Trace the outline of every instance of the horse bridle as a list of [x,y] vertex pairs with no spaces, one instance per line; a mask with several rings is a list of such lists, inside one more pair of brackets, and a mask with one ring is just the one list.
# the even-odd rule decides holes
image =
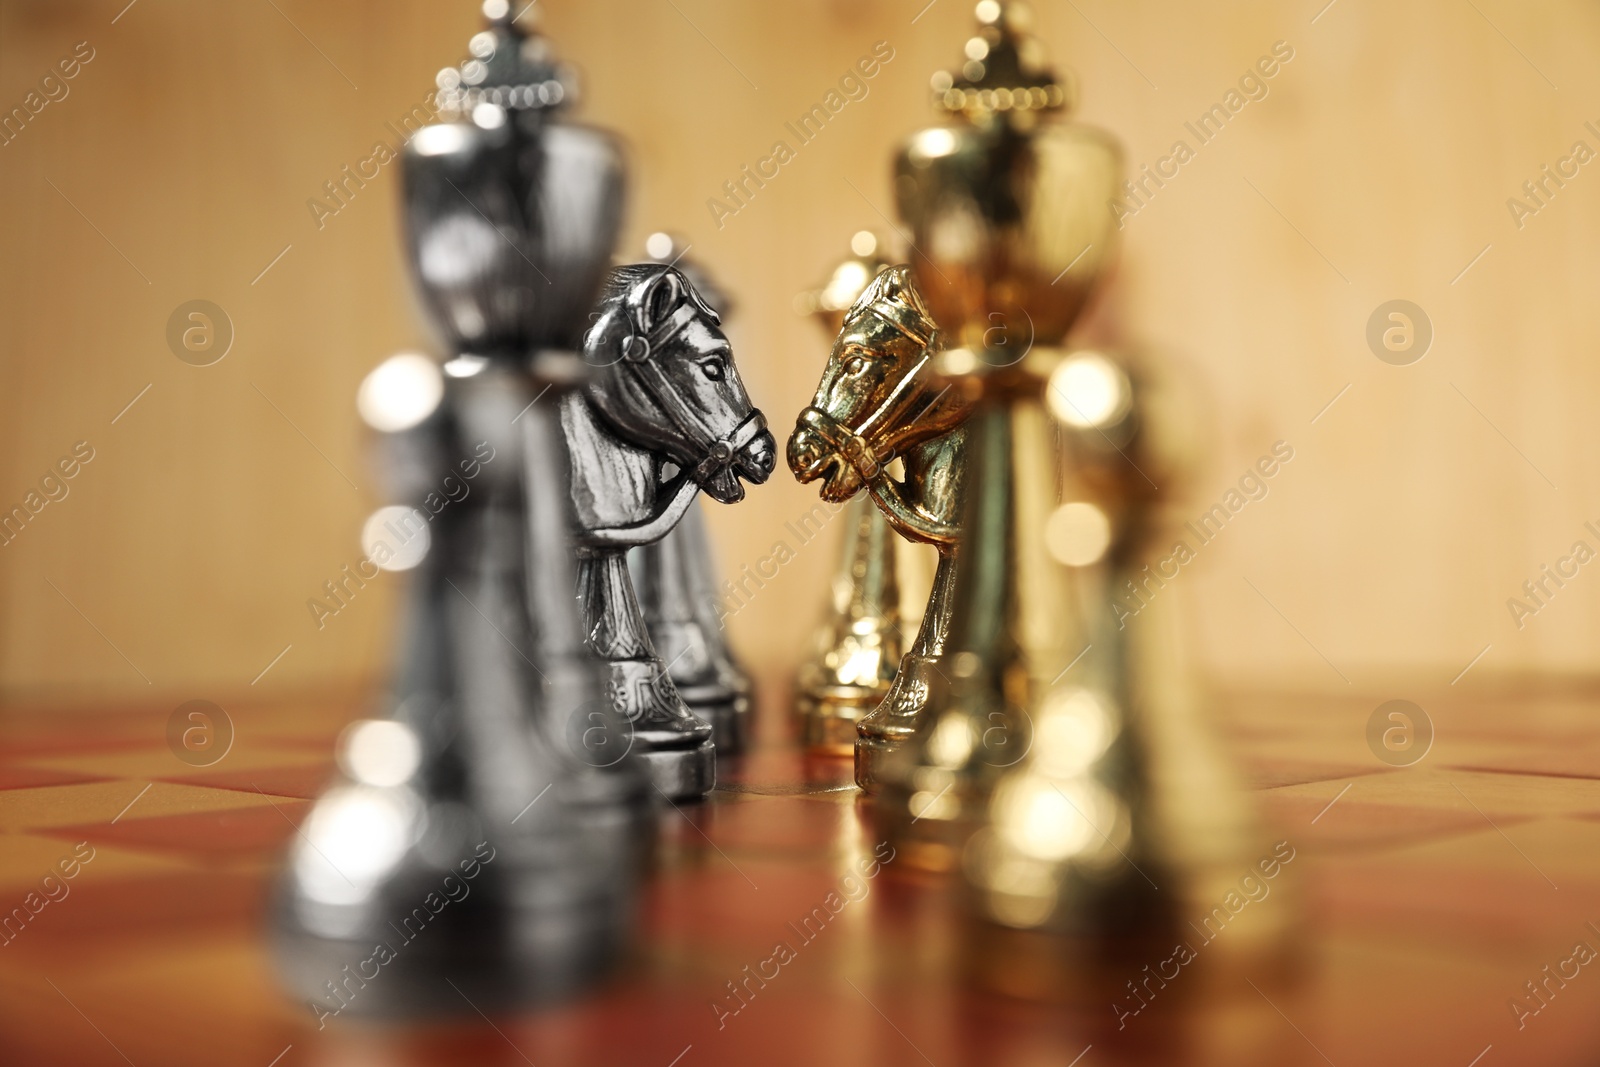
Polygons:
[[932,338],[913,317],[914,313],[893,303],[877,300],[861,309],[852,318],[869,313],[886,322],[918,345],[921,355],[917,363],[905,374],[884,399],[857,427],[851,427],[819,407],[809,406],[799,414],[799,423],[817,434],[838,454],[846,459],[868,483],[883,473],[883,463],[865,433],[881,419],[886,424],[903,412],[913,397],[911,385],[932,360]]
[[755,409],[729,433],[719,436],[707,427],[698,408],[652,359],[697,318],[705,316],[720,324],[720,316],[703,301],[690,285],[683,288],[684,301],[666,318],[652,327],[646,324],[647,301],[657,282],[666,276],[665,272],[634,288],[625,302],[632,332],[622,340],[621,358],[663,413],[700,457],[689,473],[696,484],[702,485],[731,466],[740,451],[750,444],[767,426],[761,410]]
[[650,327],[646,319],[647,301],[654,285],[667,275],[664,271],[634,288],[625,303],[631,333],[620,343],[622,360],[646,392],[699,456],[694,466],[676,476],[670,497],[659,503],[650,517],[633,524],[580,531],[578,537],[580,554],[657,542],[679,522],[703,484],[733,465],[739,453],[767,428],[763,414],[756,408],[729,433],[717,437],[704,423],[696,407],[652,358],[697,318],[703,315],[720,324],[720,319],[691,286],[682,286],[683,301],[662,321]]

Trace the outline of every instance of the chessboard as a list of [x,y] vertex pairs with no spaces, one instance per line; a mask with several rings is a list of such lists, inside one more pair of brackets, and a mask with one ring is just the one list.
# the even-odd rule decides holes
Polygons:
[[337,1019],[324,1028],[278,985],[264,920],[277,867],[332,768],[333,738],[365,706],[361,694],[225,706],[236,728],[229,754],[210,768],[182,764],[166,746],[167,708],[5,709],[0,722],[0,1063],[7,1067],[411,1065],[912,1065],[1424,1065],[1488,1067],[1600,1064],[1600,932],[1600,696],[1585,685],[1545,683],[1463,691],[1417,687],[1410,696],[1431,718],[1434,736],[1427,753],[1407,767],[1381,760],[1368,743],[1370,718],[1383,700],[1316,694],[1233,693],[1215,699],[1218,721],[1273,839],[1295,850],[1283,891],[1251,907],[1299,909],[1293,967],[1202,998],[1162,985],[1132,1015],[1129,989],[1107,989],[1103,1003],[1041,1005],[975,989],[952,961],[954,913],[940,884],[887,863],[866,875],[878,841],[845,762],[803,759],[774,702],[752,754],[721,766],[721,783],[707,802],[660,810],[661,849],[642,900],[636,944],[618,975],[578,1001],[519,1014],[486,1017],[442,986],[437,1017],[390,1024]]

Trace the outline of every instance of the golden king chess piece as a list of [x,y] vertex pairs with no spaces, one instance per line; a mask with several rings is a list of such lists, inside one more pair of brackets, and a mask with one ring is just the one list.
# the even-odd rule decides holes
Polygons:
[[[913,134],[896,161],[898,205],[918,250],[915,278],[948,339],[936,369],[977,406],[968,423],[967,493],[943,671],[913,741],[891,753],[883,766],[878,811],[903,863],[956,872],[970,910],[969,962],[984,983],[1016,995],[1054,997],[1107,988],[1091,963],[1117,968],[1170,961],[1179,942],[1198,957],[1232,915],[1242,877],[1261,882],[1281,871],[1284,856],[1255,838],[1249,811],[1196,720],[1188,686],[1173,659],[1172,597],[1156,598],[1132,620],[1114,606],[1113,589],[1137,570],[1161,525],[1155,510],[1164,474],[1132,375],[1114,359],[1061,346],[1110,256],[1116,232],[1108,207],[1121,171],[1121,151],[1105,133],[1056,117],[1067,103],[1065,87],[1040,63],[1023,6],[983,0],[962,71],[934,77],[935,97],[952,122]],[[1227,953],[1274,942],[1286,911],[1265,906],[1224,939]]]
[[[850,498],[841,516],[845,534],[832,580],[826,614],[813,639],[811,656],[798,671],[796,708],[801,744],[812,755],[849,757],[854,751],[857,722],[878,705],[889,691],[903,648],[896,536],[867,492]],[[817,319],[831,340],[842,330],[846,313],[873,279],[890,264],[879,255],[879,239],[869,231],[860,231],[851,238],[851,255],[836,265],[824,286],[796,297],[796,309]]]

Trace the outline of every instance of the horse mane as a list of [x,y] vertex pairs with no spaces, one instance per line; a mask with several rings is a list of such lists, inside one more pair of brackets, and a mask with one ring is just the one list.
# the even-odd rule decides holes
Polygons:
[[[686,299],[694,304],[703,314],[714,322],[720,322],[720,316],[711,308],[686,274],[669,264],[647,262],[615,266],[607,273],[595,306],[594,324],[584,337],[583,344],[585,354],[615,343],[620,343],[621,336],[632,332],[635,327],[625,312],[628,298],[635,290],[657,278],[670,274],[674,275]],[[623,332],[618,333],[619,324]]]
[[848,323],[868,315],[885,320],[900,331],[918,333],[928,340],[930,347],[935,347],[940,329],[911,278],[911,268],[907,265],[899,265],[880,270],[852,305],[844,320]]
[[675,269],[659,263],[635,263],[613,267],[606,275],[597,304],[601,307],[609,308],[622,302],[630,291],[638,284],[653,275],[663,273],[669,269]]

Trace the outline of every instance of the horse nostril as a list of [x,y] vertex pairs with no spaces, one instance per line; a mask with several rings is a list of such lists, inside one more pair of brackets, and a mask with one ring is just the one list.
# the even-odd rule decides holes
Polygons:
[[758,484],[765,481],[774,469],[776,461],[776,442],[770,432],[764,431],[742,450],[739,459],[739,466],[750,479]]
[[791,435],[787,444],[787,459],[790,469],[798,475],[815,468],[821,462],[822,456],[820,444],[812,433],[801,428]]

